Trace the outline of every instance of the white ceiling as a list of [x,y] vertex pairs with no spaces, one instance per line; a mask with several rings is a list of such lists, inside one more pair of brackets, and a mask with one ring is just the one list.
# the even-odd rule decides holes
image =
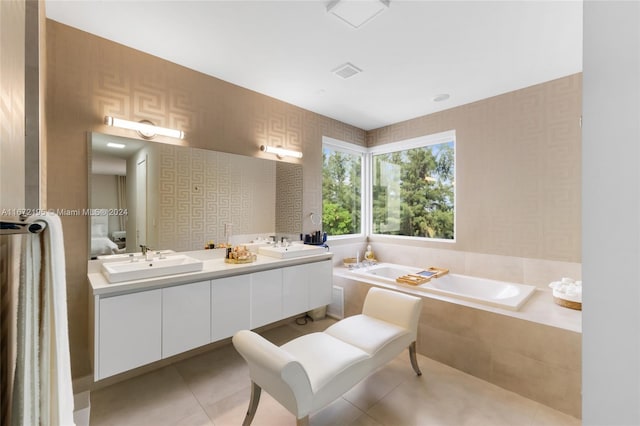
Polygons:
[[[354,29],[326,11],[327,0],[269,1],[180,1],[46,0],[46,11],[49,18],[323,115],[369,130],[572,74],[582,70],[582,1],[458,1],[392,0],[389,8],[359,29]],[[344,81],[330,72],[347,61],[364,71]],[[431,99],[441,93],[451,94],[447,101],[436,103]]]

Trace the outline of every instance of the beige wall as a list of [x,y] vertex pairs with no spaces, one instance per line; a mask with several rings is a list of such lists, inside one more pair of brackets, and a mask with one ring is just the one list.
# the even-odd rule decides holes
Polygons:
[[25,208],[25,16],[25,5],[23,1],[4,1],[0,10],[0,78],[0,209]]
[[[95,131],[133,138],[130,132],[108,128],[102,124],[103,116],[110,115],[135,120],[147,119],[165,127],[179,127],[186,132],[186,144],[193,147],[266,158],[273,158],[258,151],[260,144],[266,143],[302,150],[304,196],[303,201],[303,230],[310,231],[309,213],[321,209],[321,139],[325,136],[365,145],[365,131],[239,87],[49,20],[47,24],[47,121],[49,147],[47,157],[48,207],[54,209],[80,209],[88,207],[87,182],[87,131]],[[87,350],[87,299],[89,295],[86,279],[88,217],[62,217],[66,249],[70,335],[73,377],[91,372]]]
[[367,133],[367,145],[373,146],[453,129],[456,131],[456,243],[421,243],[422,246],[478,253],[572,262],[581,262],[581,134],[580,130],[582,74],[576,74],[552,81],[371,131]]
[[[25,208],[25,163],[24,159],[25,145],[25,8],[24,0],[0,1],[0,193],[0,217],[3,209]],[[11,393],[13,378],[11,373],[15,366],[16,342],[16,311],[19,268],[17,262],[9,263],[9,257],[18,256],[17,237],[0,236],[0,378],[0,425],[10,424]],[[13,215],[13,212],[5,212],[4,215]]]

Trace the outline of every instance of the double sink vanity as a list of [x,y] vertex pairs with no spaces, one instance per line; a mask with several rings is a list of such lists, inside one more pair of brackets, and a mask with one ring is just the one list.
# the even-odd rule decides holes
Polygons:
[[88,261],[88,278],[91,289],[90,303],[94,375],[96,381],[214,342],[230,337],[241,329],[254,329],[329,304],[332,290],[332,255],[324,247],[301,245],[259,247],[255,262],[243,264],[224,263],[225,249],[219,249],[177,253],[165,251],[145,256],[140,254],[111,256],[102,259]]

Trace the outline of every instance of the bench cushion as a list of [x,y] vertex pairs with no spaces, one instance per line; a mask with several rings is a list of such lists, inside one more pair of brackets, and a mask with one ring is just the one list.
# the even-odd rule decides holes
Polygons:
[[[281,346],[283,350],[292,355],[302,366],[306,370],[313,393],[315,394],[328,384],[335,380],[338,375],[348,375],[352,374],[351,370],[370,357],[367,353],[325,333],[311,333],[297,338]],[[358,370],[358,375],[363,374]]]
[[412,340],[410,331],[394,324],[361,314],[346,318],[334,324],[325,330],[325,333],[353,346],[357,347],[373,357],[377,354],[385,347],[389,345],[396,346],[395,342],[399,340],[398,345],[405,348]]

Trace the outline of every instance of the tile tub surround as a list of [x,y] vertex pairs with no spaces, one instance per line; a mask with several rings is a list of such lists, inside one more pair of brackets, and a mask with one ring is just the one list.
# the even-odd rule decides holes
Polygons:
[[331,250],[334,254],[334,264],[342,263],[343,254],[349,253],[350,258],[354,256],[358,248],[362,254],[367,244],[371,245],[376,256],[379,261],[423,268],[434,266],[446,268],[455,273],[472,276],[502,281],[533,285],[542,289],[548,289],[548,284],[553,281],[557,281],[562,277],[570,277],[576,280],[581,280],[581,263],[479,253],[414,245],[409,242],[394,243],[378,241],[368,243],[352,244],[344,246],[332,245]]
[[[500,313],[498,309],[486,310],[462,304],[453,303],[438,298],[425,296],[418,334],[418,353],[438,361],[575,417],[579,418],[581,414],[581,332],[552,326]],[[361,312],[365,295],[372,284],[346,278],[336,269],[334,276],[334,285],[344,288],[345,306],[345,317]],[[528,303],[535,305],[547,302],[552,310],[574,317],[580,313],[560,307],[545,298],[546,293],[538,292]]]

